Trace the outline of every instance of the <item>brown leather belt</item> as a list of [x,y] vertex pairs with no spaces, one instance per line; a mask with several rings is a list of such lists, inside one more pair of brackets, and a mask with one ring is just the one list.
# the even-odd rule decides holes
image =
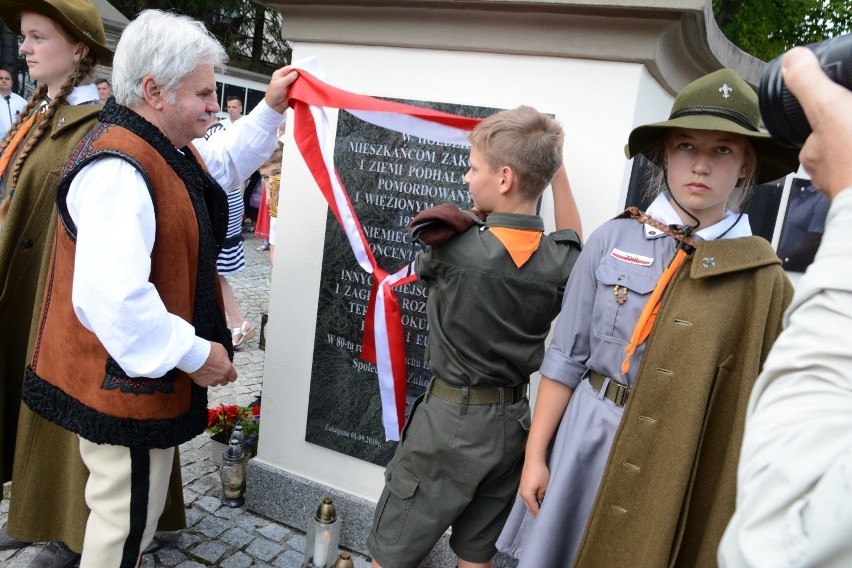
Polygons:
[[[623,407],[626,403],[630,392],[629,388],[610,379],[605,392],[604,396],[612,401],[616,406]],[[590,383],[595,390],[599,392],[607,378],[599,373],[590,370],[588,378]]]
[[502,403],[516,403],[526,398],[528,387],[526,383],[516,387],[454,387],[438,379],[432,379],[428,391],[432,396],[451,402],[461,404],[465,402],[465,391],[467,391],[467,398],[466,403],[470,405],[489,405]]

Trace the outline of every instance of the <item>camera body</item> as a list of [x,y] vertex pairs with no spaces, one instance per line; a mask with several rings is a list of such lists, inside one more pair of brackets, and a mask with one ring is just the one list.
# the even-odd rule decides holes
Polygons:
[[[779,56],[769,63],[761,76],[758,94],[761,116],[769,132],[777,141],[794,148],[800,148],[812,131],[801,105],[785,85],[781,71],[781,60],[783,56]],[[846,34],[806,46],[814,52],[828,77],[848,90],[852,90],[852,34]]]

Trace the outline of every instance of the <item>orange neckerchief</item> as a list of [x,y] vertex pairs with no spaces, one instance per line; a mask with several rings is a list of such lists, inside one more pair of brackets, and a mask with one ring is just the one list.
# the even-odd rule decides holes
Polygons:
[[20,127],[9,143],[0,159],[0,176],[4,175],[12,158],[15,154],[21,142],[27,134],[35,121],[36,116],[40,113],[36,113],[31,114],[31,115]]
[[543,231],[500,227],[492,227],[488,229],[504,246],[518,268],[521,268],[535,252],[538,248],[543,235]]
[[626,355],[622,363],[621,370],[622,376],[628,372],[630,364],[630,360],[638,346],[646,340],[652,328],[660,306],[660,300],[668,285],[688,255],[683,247],[678,247],[676,254],[669,265],[660,277],[637,322],[632,334],[630,342],[625,349]]

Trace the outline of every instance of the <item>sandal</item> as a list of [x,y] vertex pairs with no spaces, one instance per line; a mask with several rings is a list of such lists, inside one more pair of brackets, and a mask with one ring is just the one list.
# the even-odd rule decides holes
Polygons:
[[232,342],[234,347],[240,346],[254,337],[256,333],[256,331],[250,322],[246,321],[239,327],[232,329]]

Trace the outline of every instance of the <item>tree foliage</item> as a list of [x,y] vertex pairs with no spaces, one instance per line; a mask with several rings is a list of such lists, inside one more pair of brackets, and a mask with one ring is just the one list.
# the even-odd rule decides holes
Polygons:
[[282,35],[283,20],[280,13],[249,0],[111,0],[112,5],[131,20],[142,10],[152,8],[171,11],[183,14],[203,22],[207,28],[225,47],[230,59],[229,64],[235,67],[268,74],[274,70],[289,63],[291,55],[291,47]]
[[771,60],[794,46],[816,42],[852,31],[852,1],[843,0],[713,0],[713,9],[719,26],[728,39],[745,51],[763,60]]

